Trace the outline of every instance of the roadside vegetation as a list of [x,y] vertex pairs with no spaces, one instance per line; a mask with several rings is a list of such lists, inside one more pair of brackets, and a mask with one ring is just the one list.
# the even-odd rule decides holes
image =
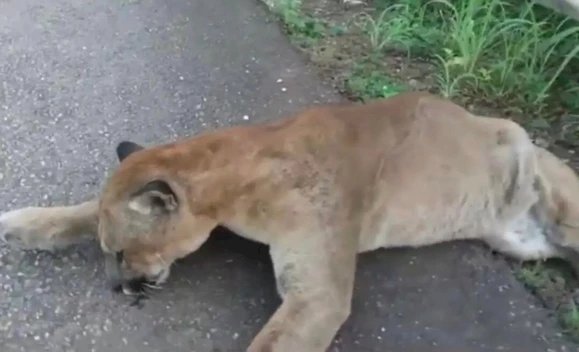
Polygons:
[[546,263],[537,262],[535,263],[526,263],[515,267],[515,276],[532,292],[538,297],[545,306],[557,313],[558,319],[564,332],[575,342],[579,342],[579,292],[577,279],[568,266],[559,261],[550,261]]
[[[431,58],[437,67],[437,89],[445,96],[470,95],[519,107],[520,111],[548,112],[547,108],[557,103],[568,109],[579,109],[579,103],[571,96],[579,94],[577,77],[572,78],[572,67],[579,65],[579,25],[555,16],[541,16],[541,11],[528,2],[509,3],[502,0],[435,0],[427,1],[413,0],[392,5],[390,1],[376,1],[377,8],[374,14],[364,14],[360,23],[369,37],[373,51],[378,53],[390,50],[398,50],[411,56],[421,56]],[[561,95],[570,99],[558,99]]]
[[[478,113],[512,118],[526,127],[537,142],[545,146],[556,146],[572,159],[571,165],[579,165],[575,152],[579,149],[579,22],[532,3],[528,0],[408,0],[401,2],[374,0],[363,6],[347,8],[335,0],[265,0],[280,19],[286,32],[294,44],[304,52],[319,69],[320,75],[351,100],[358,101],[390,96],[406,90],[425,90],[447,97]],[[579,283],[567,266],[558,262],[513,264],[515,275],[548,307],[557,313],[563,330],[572,338],[579,341]]]
[[[525,0],[408,0],[404,2],[393,2],[389,0],[373,0],[369,7],[345,10],[343,18],[335,15],[336,5],[330,10],[327,1],[277,0],[274,11],[278,13],[294,43],[323,61],[324,66],[335,64],[339,69],[349,71],[342,74],[341,88],[350,98],[362,100],[387,96],[408,88],[408,79],[392,61],[396,59],[403,66],[409,66],[421,71],[424,88],[452,99],[494,110],[503,116],[512,117],[534,130],[545,130],[557,128],[568,142],[579,145],[579,23]],[[332,59],[341,60],[348,62],[327,62]],[[331,50],[333,55],[318,50]],[[335,49],[327,48],[331,43],[335,44]]]

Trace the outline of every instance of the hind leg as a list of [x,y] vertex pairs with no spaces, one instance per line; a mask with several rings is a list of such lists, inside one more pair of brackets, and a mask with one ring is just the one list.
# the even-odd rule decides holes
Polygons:
[[512,231],[508,231],[500,235],[495,235],[485,238],[485,242],[493,249],[508,256],[522,261],[539,260],[545,260],[551,258],[560,258],[564,257],[561,251],[553,244],[548,241],[545,236],[530,236]]
[[558,245],[552,241],[548,233],[549,231],[545,224],[540,223],[533,214],[530,212],[522,215],[513,222],[504,230],[483,238],[490,247],[508,256],[522,261],[537,260],[543,260],[556,257],[563,258],[564,254]]
[[60,249],[77,243],[86,241],[96,237],[98,222],[98,200],[91,200],[77,205],[58,207],[30,207],[14,210],[0,215],[0,240],[16,248],[50,250]]
[[572,268],[576,276],[579,278],[579,257],[576,251],[567,247],[562,246],[554,242],[550,241],[549,237],[542,234],[531,234],[512,231],[508,231],[499,236],[493,236],[485,238],[485,242],[492,248],[503,254],[515,259],[522,261],[527,261],[546,260],[552,258],[557,258],[565,260]]
[[535,212],[544,223],[550,224],[550,229],[547,233],[547,238],[557,249],[561,257],[568,261],[573,267],[578,278],[579,276],[579,179],[573,169],[548,150],[536,146],[535,150],[539,167],[540,202],[536,207]]

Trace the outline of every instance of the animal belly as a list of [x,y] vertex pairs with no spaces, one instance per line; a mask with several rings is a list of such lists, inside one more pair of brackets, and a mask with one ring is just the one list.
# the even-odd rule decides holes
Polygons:
[[453,240],[475,238],[479,236],[495,226],[495,218],[491,210],[483,202],[475,201],[470,203],[463,200],[452,204],[436,204],[440,202],[425,202],[421,204],[401,204],[395,207],[382,207],[374,210],[373,215],[366,218],[361,235],[360,251],[365,251],[382,248],[410,246],[415,247],[433,244]]

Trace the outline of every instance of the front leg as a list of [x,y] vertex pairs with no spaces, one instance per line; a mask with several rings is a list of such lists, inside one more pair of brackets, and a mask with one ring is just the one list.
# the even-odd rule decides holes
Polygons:
[[96,237],[98,225],[98,200],[92,200],[75,205],[56,207],[28,207],[10,211],[0,215],[0,240],[14,247],[28,249],[52,250],[64,248]]
[[255,338],[248,349],[249,352],[322,352],[327,350],[338,330],[350,314],[357,250],[357,241],[354,233],[345,233],[329,234],[321,232],[309,232],[303,236],[291,236],[271,245],[271,256],[273,261],[278,290],[283,300],[282,304]]

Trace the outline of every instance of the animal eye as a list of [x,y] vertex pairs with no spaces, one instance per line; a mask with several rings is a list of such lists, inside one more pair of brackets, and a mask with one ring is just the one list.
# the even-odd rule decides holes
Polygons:
[[116,253],[116,259],[118,263],[121,263],[122,262],[124,257],[124,252],[122,251],[120,251]]

